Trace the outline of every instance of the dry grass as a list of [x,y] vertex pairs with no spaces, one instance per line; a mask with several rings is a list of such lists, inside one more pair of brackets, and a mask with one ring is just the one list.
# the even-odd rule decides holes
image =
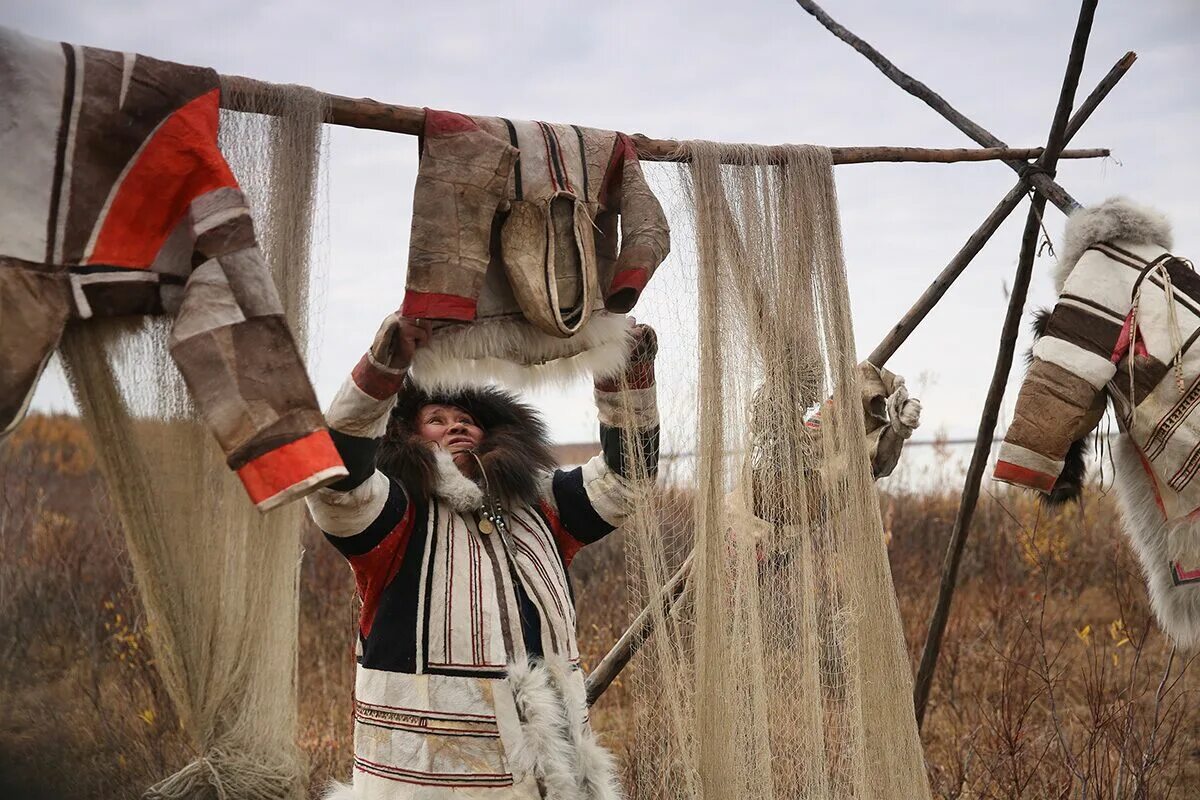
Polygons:
[[[924,731],[930,773],[938,798],[1185,798],[1200,795],[1200,709],[1188,657],[1175,654],[1152,623],[1135,563],[1118,530],[1112,500],[1094,491],[1085,505],[1050,514],[1022,494],[1004,492],[981,502]],[[188,759],[188,749],[159,682],[122,553],[121,538],[97,481],[86,437],[71,418],[34,416],[0,450],[0,798],[129,798]],[[300,684],[301,741],[310,758],[312,786],[348,773],[353,676],[352,635],[355,612],[352,581],[345,565],[314,531],[306,532],[302,580]],[[957,499],[952,491],[893,491],[882,498],[896,582],[914,662],[922,640]],[[596,662],[630,619],[619,536],[582,552],[573,567],[586,666]],[[617,753],[626,758],[632,745],[623,722],[635,710],[629,687],[619,679],[594,709],[594,722]]]

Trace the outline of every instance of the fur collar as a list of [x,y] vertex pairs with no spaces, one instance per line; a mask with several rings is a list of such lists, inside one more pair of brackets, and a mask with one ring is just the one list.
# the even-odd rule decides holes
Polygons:
[[407,381],[389,420],[387,431],[379,449],[377,465],[382,472],[400,481],[412,495],[426,498],[437,495],[459,511],[477,509],[484,497],[479,486],[460,472],[448,454],[431,448],[419,435],[415,421],[420,408],[429,403],[455,405],[471,413],[484,430],[484,437],[477,451],[492,490],[505,501],[530,504],[539,500],[541,477],[556,466],[545,424],[536,411],[510,394],[495,387],[473,388],[455,392],[427,393]]
[[1063,243],[1054,275],[1056,291],[1060,293],[1073,268],[1086,250],[1093,245],[1108,241],[1125,241],[1135,244],[1154,244],[1168,249],[1172,247],[1171,225],[1165,216],[1155,210],[1135,204],[1124,196],[1115,196],[1096,207],[1079,210],[1070,216],[1065,230]]

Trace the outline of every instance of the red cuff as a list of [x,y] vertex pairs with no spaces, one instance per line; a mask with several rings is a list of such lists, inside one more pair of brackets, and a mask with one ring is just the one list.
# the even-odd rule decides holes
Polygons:
[[463,321],[473,321],[476,316],[477,300],[456,295],[436,293],[428,293],[409,290],[406,294],[400,310],[402,316],[417,319],[433,319]]
[[605,379],[595,382],[595,390],[603,392],[616,392],[626,388],[631,389],[647,389],[655,384],[654,362],[638,362],[629,365],[621,377]]
[[616,273],[609,288],[608,293],[609,298],[623,290],[632,290],[639,296],[648,282],[649,272],[643,268],[629,268]]
[[388,371],[380,368],[369,354],[364,354],[351,373],[351,377],[357,387],[372,398],[382,401],[387,399],[399,392],[403,385],[406,373],[402,371]]
[[237,473],[252,501],[260,511],[267,511],[349,475],[326,429],[320,429],[257,457],[238,469]]
[[1052,490],[1057,480],[1057,476],[1052,474],[1044,473],[1004,461],[999,461],[995,468],[993,476],[996,480],[1021,486],[1037,489],[1048,494]]

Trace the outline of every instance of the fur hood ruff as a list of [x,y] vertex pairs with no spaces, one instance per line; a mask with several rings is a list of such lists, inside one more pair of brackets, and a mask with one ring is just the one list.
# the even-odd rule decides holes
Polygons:
[[492,492],[508,502],[531,504],[539,499],[541,478],[556,466],[545,423],[536,411],[507,392],[494,387],[472,388],[455,391],[429,393],[408,382],[399,394],[379,450],[377,465],[382,472],[397,479],[416,497],[439,496],[460,512],[475,509],[482,503],[483,494],[479,485],[462,474],[447,453],[431,447],[418,433],[417,414],[424,405],[433,403],[457,406],[471,414],[485,432],[477,452]]
[[1069,275],[1085,251],[1091,246],[1102,242],[1125,241],[1135,244],[1157,245],[1169,250],[1173,243],[1171,225],[1165,216],[1156,210],[1136,204],[1124,196],[1115,196],[1095,207],[1077,211],[1070,216],[1065,229],[1063,243],[1054,274],[1056,292],[1060,293]]

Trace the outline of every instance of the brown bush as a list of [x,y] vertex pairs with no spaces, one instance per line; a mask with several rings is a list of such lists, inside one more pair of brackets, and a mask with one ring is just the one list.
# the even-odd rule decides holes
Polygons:
[[[1006,492],[985,496],[977,513],[923,733],[934,794],[946,798],[1187,798],[1200,793],[1200,711],[1188,658],[1174,652],[1152,623],[1138,569],[1119,531],[1112,499],[1094,490],[1086,504],[1048,513],[1024,493]],[[0,798],[130,798],[190,758],[159,681],[124,558],[121,537],[92,466],[91,450],[76,420],[61,416],[32,416],[0,449]],[[308,530],[302,567],[299,676],[300,740],[309,757],[312,789],[349,774],[353,677],[354,586],[347,566],[314,530]],[[898,596],[915,665],[932,605],[957,498],[953,492],[893,491],[881,498]],[[632,617],[620,534],[583,551],[572,565],[585,667],[596,663]],[[593,710],[593,722],[618,755],[627,759],[633,744],[625,733],[635,705],[627,682],[618,679]]]

